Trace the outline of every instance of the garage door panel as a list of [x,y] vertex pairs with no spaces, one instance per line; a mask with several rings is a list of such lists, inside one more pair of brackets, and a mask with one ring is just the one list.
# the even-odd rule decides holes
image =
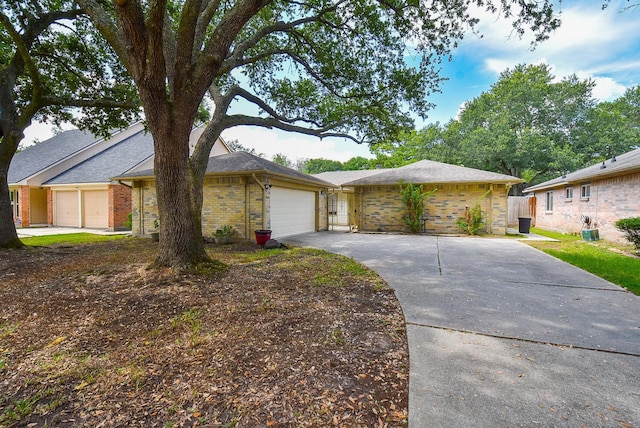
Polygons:
[[275,187],[271,189],[270,200],[271,224],[272,236],[277,237],[287,236],[315,231],[315,203],[316,199],[315,192]]
[[84,217],[83,226],[89,228],[108,228],[108,190],[83,191],[84,213]]
[[55,191],[56,202],[55,207],[56,209],[55,216],[56,214],[55,225],[66,227],[79,227],[79,208],[78,191]]

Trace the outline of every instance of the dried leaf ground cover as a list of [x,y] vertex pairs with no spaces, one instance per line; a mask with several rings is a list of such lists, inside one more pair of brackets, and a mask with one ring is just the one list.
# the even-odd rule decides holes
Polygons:
[[259,250],[253,245],[211,247],[211,255],[229,267],[221,273],[209,268],[196,273],[146,269],[156,249],[148,240],[130,239],[98,244],[36,248],[0,252],[0,426],[121,426],[302,427],[306,426],[389,427],[406,426],[407,411],[408,353],[403,317],[394,294],[380,278],[347,258],[307,249]]

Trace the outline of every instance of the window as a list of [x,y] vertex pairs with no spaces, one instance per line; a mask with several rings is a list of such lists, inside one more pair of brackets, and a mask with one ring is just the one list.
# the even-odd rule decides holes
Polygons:
[[336,215],[337,213],[337,201],[338,195],[334,193],[330,193],[332,194],[329,194],[328,204],[329,206],[328,207],[329,215]]
[[581,185],[581,199],[589,199],[590,195],[590,184],[585,184]]
[[573,198],[573,187],[568,187],[566,188],[565,189],[565,199],[568,200],[572,200]]
[[551,191],[547,192],[546,193],[545,205],[545,209],[548,213],[549,212],[553,211],[553,192]]
[[11,209],[12,213],[15,218],[19,217],[19,205],[18,190],[13,190],[15,191],[10,191]]

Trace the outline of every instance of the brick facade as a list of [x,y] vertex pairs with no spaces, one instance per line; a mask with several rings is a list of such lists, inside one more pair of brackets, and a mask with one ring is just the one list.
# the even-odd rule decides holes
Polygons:
[[[626,242],[624,236],[615,226],[615,222],[621,218],[636,217],[640,216],[640,173],[634,173],[620,176],[588,181],[577,184],[552,188],[536,192],[537,206],[536,226],[545,229],[564,233],[575,234],[580,232],[583,227],[582,216],[589,216],[592,221],[591,228],[599,228],[599,236],[610,241]],[[581,198],[581,185],[590,185],[590,195],[586,198]],[[553,203],[552,210],[547,210],[547,192],[551,192]],[[568,200],[566,188],[573,188],[573,197]]]
[[[203,192],[202,227],[203,237],[211,237],[216,230],[225,225],[232,225],[237,232],[236,237],[246,239],[253,239],[255,229],[270,229],[270,191],[264,190],[252,176],[231,176],[227,177],[205,177]],[[152,180],[134,183],[132,198],[132,234],[137,235],[147,235],[154,231],[153,223],[158,217],[158,212],[155,185]],[[317,221],[319,230],[327,230],[328,225],[327,216],[326,193],[317,197],[318,212]],[[269,183],[273,185],[284,184],[272,179]],[[257,177],[260,182],[266,182],[262,177]]]
[[[442,185],[424,185],[424,190],[429,191],[437,187],[436,193],[424,200],[427,232],[440,234],[459,233],[459,229],[456,223],[459,218],[465,216],[465,208],[480,204],[488,233],[506,235],[507,219],[507,190],[505,184],[444,184]],[[408,232],[409,228],[403,223],[402,218],[407,211],[401,199],[399,186],[362,186],[356,188],[356,224],[362,231],[379,231]]]
[[18,197],[19,203],[19,214],[18,219],[22,227],[30,227],[30,190],[29,186],[20,186],[19,191]]
[[128,215],[132,210],[132,203],[131,199],[132,195],[131,188],[127,186],[118,184],[119,185],[109,185],[109,217],[108,224],[110,229],[114,230],[123,229]]

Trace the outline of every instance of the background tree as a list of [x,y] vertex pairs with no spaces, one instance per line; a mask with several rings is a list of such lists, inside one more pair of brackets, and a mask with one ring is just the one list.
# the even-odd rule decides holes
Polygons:
[[302,171],[308,174],[316,174],[329,171],[339,171],[343,169],[343,165],[341,161],[330,160],[319,158],[313,159],[307,159],[304,163]]
[[614,101],[600,103],[588,112],[586,119],[577,133],[575,151],[581,162],[581,166],[587,166],[604,160],[613,156],[622,154],[640,147],[640,85],[627,90],[623,96]]
[[[521,65],[502,73],[498,82],[491,87],[490,91],[482,94],[465,105],[460,115],[460,144],[466,165],[532,180],[543,180],[576,168],[578,164],[574,150],[575,135],[594,103],[592,96],[593,82],[589,80],[581,81],[574,76],[569,76],[556,83],[547,65]],[[519,192],[524,185],[513,187]]]
[[[109,129],[125,126],[137,116],[137,96],[126,71],[114,57],[113,52],[72,0],[0,0],[0,247],[22,247],[14,225],[7,180],[9,165],[24,135],[24,130],[35,120],[44,121],[58,125],[63,122],[70,122],[93,133],[105,135]],[[82,107],[82,115],[77,109]]]
[[293,161],[289,159],[286,155],[281,153],[277,153],[272,157],[272,161],[277,164],[290,168],[294,168],[295,165]]
[[[150,131],[154,137],[156,185],[162,236],[157,265],[182,266],[208,260],[201,238],[202,183],[210,150],[216,138],[224,129],[241,125],[261,126],[299,132],[320,137],[342,136],[360,142],[382,140],[412,125],[409,110],[423,117],[431,106],[426,98],[440,83],[437,64],[476,21],[469,13],[470,5],[483,6],[512,18],[518,33],[528,26],[534,29],[537,41],[544,39],[547,32],[560,24],[549,1],[540,2],[497,0],[437,1],[422,3],[405,0],[310,0],[306,1],[270,0],[160,0],[149,2],[138,0],[78,0],[126,66],[138,88]],[[188,136],[198,106],[208,91],[216,107],[211,122],[189,159]],[[228,108],[234,100],[243,100],[258,108],[256,115],[232,114]],[[409,55],[420,60],[410,66],[404,59]]]

